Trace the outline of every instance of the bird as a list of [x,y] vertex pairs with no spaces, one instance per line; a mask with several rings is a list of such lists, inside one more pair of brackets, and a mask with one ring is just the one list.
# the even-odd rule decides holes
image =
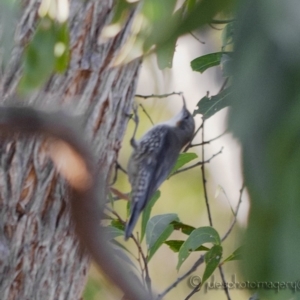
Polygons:
[[162,123],[158,124],[145,133],[139,141],[134,140],[138,124],[138,116],[134,108],[134,120],[136,124],[134,132],[130,142],[133,150],[128,163],[128,175],[132,190],[131,193],[131,203],[130,216],[125,228],[125,240],[129,239],[141,213],[154,194],[170,173],[176,162],[182,148],[192,140],[195,128],[195,123],[192,114],[188,111],[184,97],[182,97],[183,101],[183,106],[180,112],[171,119]]

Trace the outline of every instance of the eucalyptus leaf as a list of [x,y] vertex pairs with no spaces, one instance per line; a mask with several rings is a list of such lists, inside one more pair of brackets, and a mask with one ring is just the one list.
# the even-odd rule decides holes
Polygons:
[[142,214],[141,234],[141,241],[143,240],[145,233],[147,224],[149,220],[151,213],[151,211],[154,205],[159,198],[160,198],[161,193],[159,190],[155,192],[155,193],[150,200],[146,206]]
[[232,93],[230,88],[226,88],[228,89],[225,89],[215,96],[209,97],[206,96],[201,99],[200,100],[197,105],[198,108],[194,111],[193,115],[201,114],[203,115],[203,119],[207,119],[209,118],[219,111],[228,106],[231,105],[231,101]]
[[173,225],[169,224],[173,221],[177,220],[179,221],[177,214],[165,214],[161,215],[158,215],[151,218],[147,224],[146,231],[146,242],[148,250],[148,259],[150,260],[151,258],[158,249],[174,230]]
[[[164,243],[169,246],[172,251],[176,253],[179,252],[179,251],[181,247],[185,241],[181,240],[167,240],[169,241],[165,241]],[[207,251],[210,249],[204,246],[201,246],[194,250],[197,251]]]
[[186,164],[190,162],[198,157],[196,153],[181,153],[178,158],[175,165],[170,173],[169,177],[172,176],[175,172]]
[[214,228],[210,227],[201,227],[196,229],[189,235],[189,236],[182,246],[179,251],[178,258],[177,270],[179,270],[183,262],[187,259],[190,254],[190,252],[194,251],[205,243],[212,243],[216,245],[220,245],[221,241],[218,233]]
[[241,260],[242,258],[242,252],[243,248],[242,246],[238,248],[230,255],[230,256],[225,259],[222,263],[223,265],[226,261],[227,262],[235,260]]
[[199,57],[191,61],[191,67],[193,71],[196,71],[202,73],[209,68],[219,65],[220,65],[221,59],[223,52],[215,52],[217,53],[212,53],[205,55]]
[[104,227],[100,228],[100,230],[104,230],[105,232],[106,238],[109,240],[111,240],[117,237],[124,235],[124,232],[121,230],[115,227],[111,226],[106,226],[108,227]]
[[125,228],[125,225],[117,219],[115,219],[111,221],[111,226],[116,228],[124,232]]
[[183,233],[188,235],[192,234],[190,233],[196,229],[196,228],[192,226],[176,221],[173,221],[172,224],[174,226],[174,230],[179,230]]
[[214,245],[205,255],[205,261],[206,265],[202,279],[202,284],[212,275],[215,270],[219,265],[220,261],[222,257],[222,253],[223,251],[222,246],[218,245]]

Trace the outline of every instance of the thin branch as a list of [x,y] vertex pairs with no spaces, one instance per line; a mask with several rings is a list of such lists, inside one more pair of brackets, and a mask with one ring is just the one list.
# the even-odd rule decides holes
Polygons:
[[198,127],[193,136],[191,140],[186,146],[183,151],[183,152],[187,152],[190,147],[190,146],[192,143],[192,142],[200,130],[202,129],[203,125],[204,122],[203,121],[199,127]]
[[195,39],[202,44],[205,44],[205,42],[201,41],[192,31],[188,32],[192,35],[193,38],[194,36],[194,40]]
[[181,276],[177,278],[177,280],[173,283],[166,289],[160,294],[158,296],[156,299],[156,300],[160,300],[169,292],[179,284],[180,282],[186,278],[195,271],[196,271],[199,266],[204,262],[204,255],[201,255],[200,257],[191,268],[191,269],[186,272],[186,273]]
[[237,215],[242,201],[242,197],[245,186],[244,183],[242,187],[240,190],[239,200],[234,214],[234,219],[231,224],[229,228],[225,234],[222,238],[222,242],[228,237],[231,232],[233,228],[236,223],[237,219]]
[[142,109],[142,110],[148,118],[152,125],[154,126],[154,123],[152,119],[142,104],[140,104],[140,106]]
[[214,141],[218,139],[227,133],[227,130],[225,131],[221,134],[217,136],[216,137],[211,139],[207,141],[202,142],[197,144],[192,144],[188,147],[190,148],[198,146],[203,146],[201,145],[209,144]]
[[210,163],[210,161],[218,155],[222,153],[223,149],[223,146],[218,152],[214,154],[208,159],[204,161],[203,160],[188,167],[178,170],[172,174],[172,176],[179,173],[183,172],[196,167],[202,165],[209,163]]
[[215,27],[213,23],[208,23],[208,24],[212,29],[220,31],[221,30],[223,30],[223,28],[217,28],[216,25]]
[[118,162],[117,160],[115,163],[115,171],[114,176],[112,181],[109,185],[111,186],[115,184],[117,180],[118,174],[118,170],[120,170],[124,173],[127,174],[127,172]]
[[151,284],[151,279],[149,275],[148,263],[147,260],[146,256],[145,256],[140,244],[134,235],[132,233],[131,237],[136,245],[138,249],[139,253],[140,253],[144,263],[145,275],[145,279],[149,293],[153,294],[152,293]]
[[119,221],[123,224],[126,224],[125,220],[123,220],[119,214],[114,210],[109,207],[106,206],[105,209],[107,210],[115,216],[116,216]]
[[222,281],[224,288],[225,293],[227,297],[227,300],[231,300],[231,298],[229,292],[228,286],[226,280],[223,270],[222,266],[217,267],[219,268],[219,270]]
[[229,80],[229,77],[227,77],[224,81],[218,93],[222,92],[225,88],[226,87]]
[[173,95],[177,95],[181,96],[182,94],[182,92],[174,92],[165,94],[157,95],[154,94],[150,95],[144,95],[136,94],[135,97],[146,99],[151,98],[165,98]]
[[201,282],[198,284],[197,284],[194,288],[188,295],[184,300],[188,300],[189,299],[195,294],[201,290]]
[[[140,244],[134,235],[132,233],[131,237],[136,245],[138,249],[138,256],[139,256],[141,256],[143,261],[145,273],[145,279],[147,286],[148,290],[152,295],[151,284],[151,279],[149,275],[149,272],[147,259]],[[116,216],[119,221],[123,224],[127,224],[126,223],[116,211],[108,207],[106,207],[106,209]],[[138,257],[138,261],[140,264],[139,257]],[[143,269],[141,269],[141,270],[143,274]],[[141,264],[140,265],[141,267]]]
[[[206,183],[205,171],[204,164],[201,165],[202,180],[204,192],[205,201],[208,215],[209,223],[212,228],[213,225],[212,218],[209,204]],[[204,160],[205,154],[204,149],[204,145],[202,145],[202,160]],[[202,141],[204,141],[204,122],[203,120],[202,137]],[[222,152],[222,149],[221,150]]]

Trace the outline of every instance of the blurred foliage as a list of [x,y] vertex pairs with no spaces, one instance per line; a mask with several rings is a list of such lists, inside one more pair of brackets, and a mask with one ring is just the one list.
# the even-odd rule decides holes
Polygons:
[[[112,21],[112,25],[124,22],[132,9],[140,4],[140,13],[139,17],[143,20],[141,28],[138,33],[137,38],[141,42],[144,54],[153,51],[156,53],[158,65],[160,69],[171,68],[177,41],[179,37],[198,29],[212,21],[214,17],[226,15],[230,13],[234,2],[233,0],[186,0],[182,2],[175,0],[162,1],[160,0],[146,0],[130,3],[125,0],[118,0],[115,9],[115,16]],[[226,42],[229,38],[229,32],[225,38]]]
[[[233,91],[233,103],[229,118],[229,126],[242,145],[243,164],[245,181],[251,198],[251,207],[248,226],[243,254],[243,269],[248,280],[275,282],[296,282],[300,277],[299,251],[300,247],[300,187],[299,183],[300,173],[300,89],[299,81],[300,77],[300,31],[300,1],[294,1],[283,2],[279,1],[243,0],[240,4],[236,27],[235,51],[233,63],[234,78]],[[259,294],[270,299],[300,299],[298,285],[293,293],[288,287],[276,294],[266,289],[260,290]]]
[[24,63],[23,74],[19,84],[19,92],[26,93],[31,91],[43,85],[47,81],[54,71],[58,72],[62,72],[67,68],[69,60],[69,37],[68,26],[66,22],[60,23],[47,17],[43,17],[40,21],[32,38],[25,50],[23,60]]

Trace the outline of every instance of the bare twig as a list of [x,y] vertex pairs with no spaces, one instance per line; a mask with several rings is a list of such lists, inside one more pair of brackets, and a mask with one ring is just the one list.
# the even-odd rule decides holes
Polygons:
[[214,141],[218,139],[227,133],[227,130],[225,131],[221,134],[216,137],[211,139],[207,141],[202,142],[197,144],[190,144],[189,148],[195,147],[197,146],[201,146],[207,144],[209,144]]
[[216,28],[218,27],[214,26],[214,23],[208,23],[208,24],[211,28],[215,30],[220,30],[218,31],[223,30],[223,26],[222,28]]
[[192,143],[192,142],[200,130],[202,129],[203,125],[203,120],[201,124],[199,127],[198,127],[193,136],[191,140],[186,146],[183,151],[183,152],[187,152],[190,147],[190,146]]
[[177,95],[181,96],[182,94],[182,92],[172,92],[170,93],[158,95],[153,94],[151,95],[144,95],[136,94],[135,97],[146,99],[151,98],[165,98],[173,95]]
[[158,296],[156,299],[156,300],[160,300],[169,292],[174,288],[183,280],[186,278],[196,270],[204,261],[204,255],[201,255],[200,257],[191,268],[191,269],[186,272],[186,273],[181,276],[177,278],[177,280],[173,283],[166,289],[160,294]]
[[123,224],[126,224],[125,220],[123,220],[119,214],[114,210],[109,207],[106,206],[105,209],[107,210],[115,216],[116,216],[119,221]]
[[118,172],[118,170],[120,170],[124,173],[127,174],[127,172],[118,162],[117,160],[115,163],[115,171],[114,176],[112,182],[113,183],[108,184],[111,186],[115,184],[117,180]]
[[134,235],[132,233],[131,237],[136,245],[141,256],[143,260],[145,273],[145,279],[149,293],[152,294],[151,283],[151,279],[149,273],[147,258],[144,253],[142,248],[140,244]]
[[140,106],[142,109],[142,110],[148,118],[152,125],[154,125],[154,123],[152,119],[142,104],[140,104]]
[[[151,279],[149,275],[149,272],[147,258],[144,253],[142,248],[136,237],[132,234],[131,237],[138,249],[138,257],[137,259],[140,265],[142,274],[143,276],[143,270],[142,266],[140,262],[140,258],[141,256],[143,261],[145,273],[145,280],[149,293],[153,294],[152,293],[151,286]],[[126,224],[125,220],[123,220],[121,216],[114,210],[108,207],[106,207],[106,209],[116,216],[119,221],[123,224]]]
[[209,163],[210,163],[211,160],[218,155],[222,153],[223,149],[223,146],[218,152],[214,154],[208,159],[204,161],[203,160],[188,167],[178,170],[171,175],[173,175],[183,172],[196,167],[202,165]]
[[231,300],[231,298],[229,292],[227,283],[225,277],[222,266],[219,266],[219,270],[222,281],[224,288],[225,293],[227,298],[227,300]]
[[219,93],[223,91],[227,85],[228,81],[229,81],[229,77],[227,77],[224,81],[219,91]]
[[202,44],[204,44],[206,43],[202,41],[191,31],[189,32],[192,36],[193,37],[199,42]]
[[237,219],[237,215],[242,201],[242,195],[245,187],[243,183],[243,185],[242,188],[240,190],[239,199],[234,215],[234,219],[231,224],[229,228],[225,234],[222,238],[222,242],[228,237],[231,232],[233,228],[236,223]]
[[[205,171],[204,164],[201,165],[202,180],[204,193],[205,201],[207,209],[208,217],[210,226],[212,227],[213,225],[211,213],[208,199],[208,195],[207,191],[206,182]],[[202,145],[202,162],[204,161],[205,153],[204,149],[204,145]],[[203,120],[202,133],[202,141],[204,141],[204,122]],[[221,150],[222,152],[222,149]]]
[[189,299],[195,294],[201,290],[201,282],[194,287],[194,288],[187,296],[184,300],[188,300]]

